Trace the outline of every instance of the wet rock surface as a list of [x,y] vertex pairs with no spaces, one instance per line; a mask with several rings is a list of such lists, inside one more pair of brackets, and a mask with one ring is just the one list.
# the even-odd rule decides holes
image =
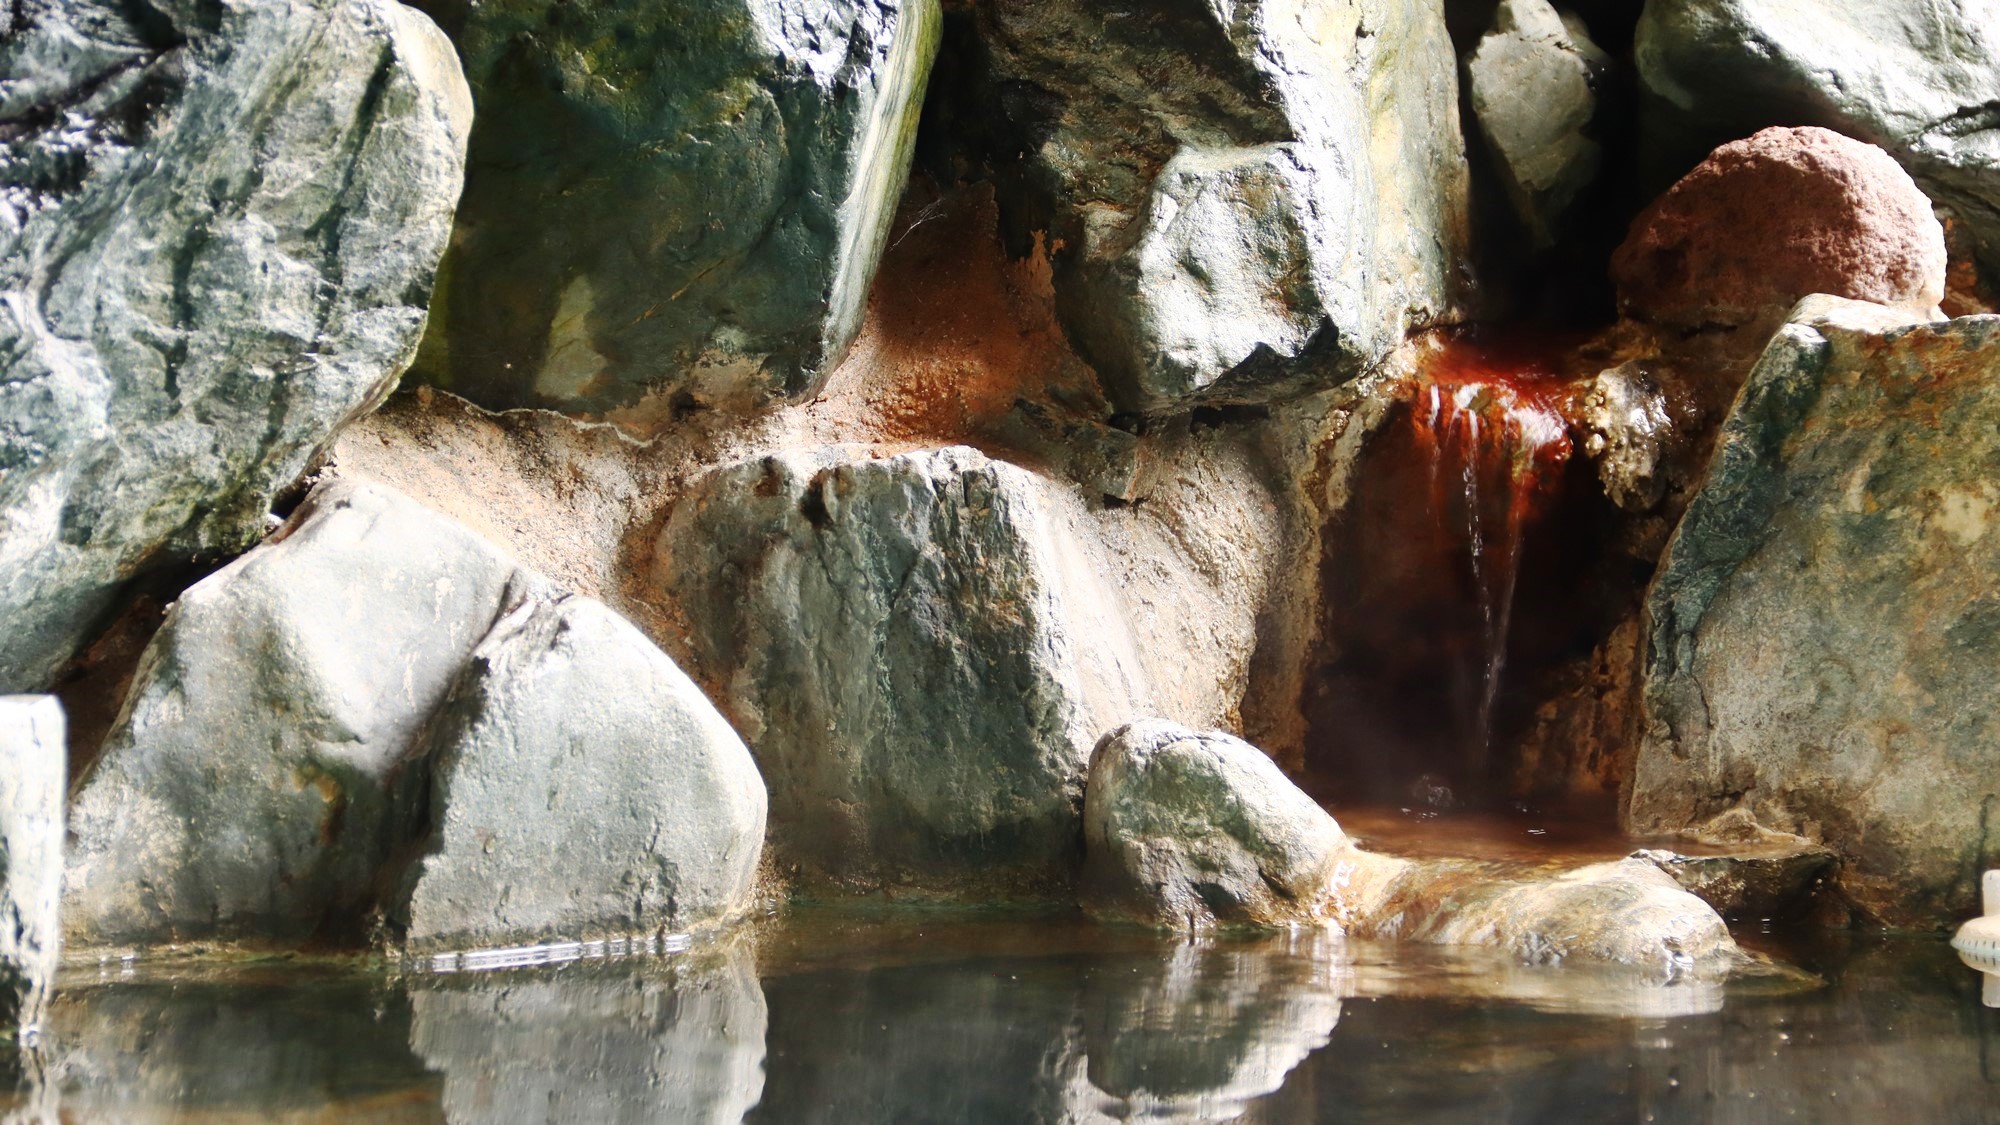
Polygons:
[[65,726],[62,708],[52,696],[0,696],[0,1043],[39,1026],[60,959],[61,935],[58,913],[61,888],[66,776]]
[[93,1],[18,5],[0,55],[0,112],[8,133],[0,174],[0,561],[0,612],[10,624],[0,644],[0,690],[39,690],[94,629],[128,579],[173,560],[241,551],[261,533],[273,494],[292,485],[317,445],[388,393],[413,354],[460,185],[470,101],[447,42],[424,17],[390,0],[179,4],[158,8]]
[[1340,381],[1383,356],[1410,327],[1446,317],[1453,310],[1454,268],[1465,238],[1466,174],[1456,111],[1456,65],[1440,10],[1422,0],[1372,0],[1354,5],[1280,0],[1220,7],[1178,2],[1136,13],[1105,3],[1015,3],[995,0],[973,6],[981,75],[979,127],[988,131],[1003,202],[1020,239],[1041,228],[1057,246],[1056,301],[1063,323],[1123,409],[1164,410],[1197,398],[1250,401]]
[[1641,215],[1611,262],[1621,306],[1629,314],[1677,327],[1740,326],[1774,318],[1806,295],[1821,293],[1905,308],[1919,314],[1933,310],[1945,294],[1946,252],[1942,230],[1918,186],[1881,150],[1820,128],[1773,128],[1721,146]]
[[1650,151],[1676,174],[1713,146],[1771,125],[1822,125],[1887,149],[1929,195],[1966,227],[1988,285],[2000,268],[2000,109],[2000,26],[1986,0],[1945,0],[1917,5],[1890,0],[1651,0],[1637,24],[1634,59],[1648,98],[1646,121]]
[[1583,866],[1555,873],[1492,869],[1451,861],[1407,861],[1399,867],[1359,865],[1345,875],[1347,901],[1361,905],[1343,916],[1350,934],[1450,945],[1496,946],[1526,963],[1549,965],[1575,961],[1613,963],[1671,977],[1684,972],[1726,970],[1739,952],[1720,915],[1650,861],[1629,859]]
[[1188,929],[1220,925],[1276,925],[1323,922],[1335,889],[1335,867],[1353,848],[1338,824],[1255,746],[1221,732],[1198,732],[1161,720],[1141,720],[1107,734],[1094,751],[1085,793],[1085,906],[1095,917]]
[[465,192],[419,369],[421,375],[489,407],[541,406],[595,412],[632,403],[650,392],[738,408],[815,392],[852,341],[908,170],[918,113],[938,36],[938,0],[789,4],[763,0],[616,3],[560,0],[423,0],[458,46],[478,104]]
[[770,785],[773,841],[785,862],[833,879],[893,882],[941,877],[1067,882],[1079,854],[1083,778],[1091,747],[1143,693],[1144,677],[1113,595],[1091,571],[1074,531],[1075,500],[1045,478],[962,447],[876,458],[836,447],[757,459],[718,469],[680,498],[655,552],[658,578],[690,620],[692,667],[716,687]]
[[469,667],[428,732],[431,845],[415,870],[405,937],[412,948],[467,943],[502,943],[687,929],[727,919],[747,906],[765,833],[766,791],[748,751],[695,685],[633,625],[593,598],[532,596],[501,619],[471,653]]
[[1544,0],[1502,0],[1491,28],[1464,63],[1471,104],[1481,135],[1495,157],[1510,203],[1539,247],[1552,243],[1565,213],[1598,174],[1604,153],[1591,128],[1598,108],[1598,89],[1607,82],[1612,60],[1590,38],[1584,23]]
[[1984,469],[2000,403],[1992,390],[2000,357],[2000,319],[1980,316],[1927,325],[1875,306],[1817,297],[1802,304],[1765,351],[1722,431],[1706,484],[1690,505],[1649,594],[1643,726],[1628,819],[1639,831],[1686,831],[1734,809],[1765,828],[1823,842],[1843,856],[1837,885],[1865,914],[1893,924],[1938,925],[1971,909],[1975,874],[1996,859],[1986,823],[1994,796],[1992,684],[1979,672],[1996,637],[1992,599],[1965,578],[1996,566],[1989,514],[1996,499]]
[[[185,592],[143,655],[126,708],[74,801],[64,926],[80,947],[221,939],[274,944],[356,944],[386,920],[420,944],[537,938],[696,924],[731,914],[744,904],[761,834],[762,794],[746,754],[704,699],[655,647],[598,602],[562,595],[470,531],[384,487],[335,481],[316,490],[273,539]],[[408,911],[393,892],[408,857],[427,849]],[[586,859],[564,853],[583,839],[594,845]]]

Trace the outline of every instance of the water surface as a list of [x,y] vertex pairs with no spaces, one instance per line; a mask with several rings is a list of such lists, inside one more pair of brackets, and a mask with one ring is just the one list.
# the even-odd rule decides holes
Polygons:
[[1827,937],[1790,945],[1749,933],[1792,969],[1671,985],[1606,970],[1522,967],[1497,954],[1342,941],[1318,935],[1188,941],[1096,927],[1069,913],[938,914],[879,908],[804,910],[738,938],[645,957],[597,955],[515,969],[428,973],[361,964],[133,962],[71,967],[45,1033],[40,1082],[16,1081],[16,1114],[79,1121],[845,1122],[1288,1121],[2000,1121],[2000,1012],[1980,1005],[1980,980],[1938,938]]

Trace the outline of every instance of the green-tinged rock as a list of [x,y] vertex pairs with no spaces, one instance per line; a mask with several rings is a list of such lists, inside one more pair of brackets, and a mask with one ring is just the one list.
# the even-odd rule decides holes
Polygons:
[[1994,466],[2000,431],[2000,318],[1986,316],[1922,325],[1881,307],[1817,296],[1802,303],[1759,360],[1721,430],[1705,484],[1689,505],[1648,595],[1642,731],[1629,808],[1630,826],[1644,832],[1691,831],[1734,809],[1764,828],[1822,842],[1842,855],[1836,881],[1847,897],[1878,919],[1895,924],[1937,925],[1973,910],[1977,875],[2000,860],[1992,810],[2000,805],[2000,691],[1990,671],[2000,656],[2000,601],[1987,578],[2000,569]]
[[0,1041],[38,1028],[60,958],[61,937],[57,906],[61,889],[66,771],[65,720],[61,705],[50,696],[0,696]]
[[772,840],[782,859],[811,875],[868,884],[909,882],[965,888],[998,882],[1043,887],[1068,883],[1080,854],[1083,774],[1096,738],[1133,710],[1142,677],[1123,618],[1086,557],[1080,504],[1062,487],[962,446],[871,460],[865,450],[829,447],[742,462],[713,471],[678,501],[657,547],[658,576],[688,618],[693,666],[714,686],[759,762],[771,791]]
[[1183,0],[1135,8],[1102,0],[984,0],[973,6],[996,139],[994,159],[1014,227],[1047,229],[1056,251],[1056,301],[1064,326],[1125,409],[1165,410],[1193,399],[1255,401],[1341,381],[1381,357],[1411,328],[1451,315],[1454,274],[1464,252],[1467,178],[1457,112],[1456,65],[1440,5],[1432,0],[1266,0],[1224,5]]
[[1932,199],[1948,208],[1967,229],[1988,280],[2000,277],[2000,17],[1988,0],[1648,0],[1636,32],[1635,59],[1646,97],[1647,143],[1669,178],[1687,169],[1716,145],[1773,125],[1821,125],[1881,146],[1899,161]]
[[415,872],[406,935],[411,948],[538,941],[688,929],[728,918],[747,907],[765,833],[766,795],[754,761],[730,727],[674,663],[627,621],[593,598],[533,596],[498,623],[472,654],[473,665],[427,737],[432,754],[431,847]]
[[1106,735],[1094,752],[1085,795],[1085,906],[1095,917],[1192,930],[1217,925],[1281,926],[1294,923],[1324,924],[1335,889],[1334,868],[1354,848],[1338,824],[1255,746],[1221,732],[1199,733],[1162,720],[1143,720]]
[[422,0],[459,46],[478,106],[463,202],[418,370],[422,376],[489,407],[537,406],[595,412],[631,403],[652,390],[737,407],[813,393],[852,341],[907,171],[940,20],[937,0],[827,0],[806,4],[761,0],[482,0]]
[[1512,205],[1538,246],[1553,243],[1566,210],[1597,176],[1602,160],[1601,147],[1589,132],[1598,107],[1598,90],[1607,80],[1612,60],[1591,41],[1580,19],[1560,13],[1548,0],[1503,0],[1492,27],[1465,62],[1472,109]]
[[262,533],[272,493],[290,486],[322,441],[389,391],[414,352],[458,193],[471,103],[448,44],[424,16],[387,0],[198,0],[162,5],[86,0],[31,0],[16,7],[0,59],[0,551],[0,690],[40,689],[89,634],[128,578],[163,561],[241,550]]

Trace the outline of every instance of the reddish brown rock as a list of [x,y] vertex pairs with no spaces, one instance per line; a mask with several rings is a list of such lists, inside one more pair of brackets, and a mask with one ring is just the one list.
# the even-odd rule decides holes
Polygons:
[[1943,233],[1928,200],[1907,173],[1881,149],[1821,128],[1772,128],[1722,146],[1641,214],[1611,262],[1622,310],[1635,317],[1678,326],[1743,325],[1780,316],[1806,294],[1825,293],[1928,313],[1940,303],[1945,289],[1946,249]]

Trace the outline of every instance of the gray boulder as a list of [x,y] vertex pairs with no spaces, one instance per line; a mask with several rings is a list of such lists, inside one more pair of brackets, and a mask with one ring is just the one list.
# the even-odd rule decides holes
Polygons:
[[1324,923],[1333,893],[1336,867],[1354,848],[1338,824],[1255,746],[1221,732],[1198,733],[1164,720],[1143,720],[1106,734],[1093,755],[1085,797],[1085,906],[1096,917],[1191,929],[1215,925],[1280,925],[1292,922]]
[[1881,146],[1897,159],[1932,199],[1948,208],[1966,228],[1987,278],[2000,277],[2000,25],[1988,0],[1945,0],[1915,5],[1902,0],[1649,0],[1636,30],[1635,59],[1645,93],[1648,146],[1665,157],[1668,177],[1682,172],[1718,143],[1749,135],[1768,125],[1821,125]]
[[595,412],[631,403],[651,391],[737,406],[810,394],[819,387],[859,329],[866,294],[907,175],[920,106],[940,27],[938,0],[834,0],[806,5],[768,0],[636,0],[421,0],[457,42],[479,106],[463,201],[418,370],[425,377],[489,407],[538,406]]
[[1168,409],[1196,398],[1251,401],[1341,381],[1380,357],[1413,326],[1446,317],[1465,237],[1466,171],[1458,120],[1455,58],[1435,0],[1373,0],[1337,6],[1310,0],[1265,0],[1223,5],[1177,0],[1138,12],[1109,2],[985,0],[973,6],[1000,137],[996,158],[1016,226],[1047,227],[1056,254],[1055,300],[1065,328],[1124,409]]
[[761,834],[762,799],[746,754],[700,695],[637,631],[591,600],[563,597],[470,531],[387,489],[337,480],[316,489],[286,526],[259,547],[185,592],[148,648],[101,759],[74,799],[65,920],[72,943],[93,946],[215,939],[270,943],[359,942],[379,917],[420,945],[487,942],[688,926],[742,909]]
[[41,1019],[60,956],[59,896],[61,891],[66,765],[64,713],[55,698],[46,696],[0,696],[0,1039],[35,1030]]
[[1646,600],[1651,635],[1645,658],[1642,731],[1628,811],[1631,827],[1642,832],[1692,831],[1733,810],[1765,829],[1825,843],[1843,855],[1837,884],[1864,912],[1894,924],[1938,925],[1973,910],[1976,874],[1997,859],[1987,821],[2000,793],[2000,692],[1988,671],[2000,656],[2000,601],[1983,580],[2000,566],[1994,511],[2000,497],[1991,476],[2000,424],[2000,317],[1982,316],[1924,325],[1877,306],[1818,296],[1802,303],[1762,355],[1721,430],[1705,484],[1689,505]]
[[1044,478],[960,446],[872,460],[864,451],[833,447],[740,462],[699,479],[677,503],[655,551],[660,579],[688,619],[693,666],[717,689],[771,786],[773,843],[810,875],[877,883],[948,881],[956,891],[981,882],[1066,883],[1078,855],[1083,777],[1092,745],[1140,696],[1140,668],[1115,601],[1084,556],[1080,503]]
[[470,102],[448,44],[426,18],[389,0],[253,0],[138,6],[102,0],[34,0],[18,6],[0,53],[0,116],[9,123],[0,161],[0,619],[0,691],[44,687],[137,573],[192,554],[234,554],[261,535],[272,494],[293,484],[317,445],[388,392],[413,354],[460,185]]
[[387,490],[339,484],[317,490],[279,534],[183,593],[148,648],[100,760],[74,799],[65,922],[73,944],[90,945],[219,937],[295,941],[370,905],[383,864],[416,830],[426,775],[414,752],[426,722],[445,700],[478,642],[534,581],[480,537]]
[[1566,210],[1596,177],[1602,160],[1601,147],[1588,132],[1599,103],[1597,92],[1612,65],[1610,58],[1591,41],[1580,19],[1561,13],[1547,0],[1502,0],[1493,26],[1465,62],[1471,105],[1511,203],[1537,245],[1550,246]]
[[430,734],[432,843],[414,878],[406,935],[414,948],[686,929],[739,913],[749,900],[765,832],[766,798],[755,764],[735,733],[676,665],[626,620],[592,598],[531,597],[501,620],[472,653],[472,664]]

